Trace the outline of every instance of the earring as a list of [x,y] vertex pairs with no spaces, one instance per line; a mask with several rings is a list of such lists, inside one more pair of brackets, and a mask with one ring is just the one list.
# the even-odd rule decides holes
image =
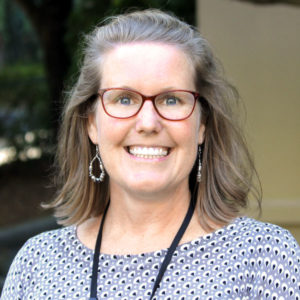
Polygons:
[[201,145],[199,145],[198,150],[198,155],[199,159],[198,160],[198,167],[197,178],[197,182],[200,183],[201,181],[201,170],[202,166],[201,161],[201,153],[202,149]]
[[[99,152],[99,149],[97,144],[96,147],[96,153],[94,157],[91,161],[89,165],[89,175],[94,182],[103,182],[104,180],[105,175],[105,171],[103,165]],[[99,177],[96,177],[93,173],[93,164],[96,159],[98,160],[99,164],[100,172],[101,170]]]

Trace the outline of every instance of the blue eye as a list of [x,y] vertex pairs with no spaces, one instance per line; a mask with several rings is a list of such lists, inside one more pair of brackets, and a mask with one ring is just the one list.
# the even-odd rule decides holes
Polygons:
[[178,104],[179,99],[175,97],[168,97],[165,99],[166,105],[170,105],[170,106]]
[[119,103],[123,105],[130,105],[131,103],[131,98],[125,96],[119,99]]

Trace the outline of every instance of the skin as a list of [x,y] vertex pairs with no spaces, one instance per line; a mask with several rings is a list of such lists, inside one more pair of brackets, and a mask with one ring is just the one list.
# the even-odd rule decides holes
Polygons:
[[[181,121],[169,121],[162,118],[157,114],[151,101],[146,101],[137,116],[123,120],[110,117],[104,111],[100,100],[96,104],[95,112],[89,116],[88,134],[93,143],[99,145],[101,157],[105,168],[110,177],[110,185],[111,203],[105,222],[101,249],[102,253],[117,254],[133,254],[152,251],[168,247],[177,231],[186,213],[190,199],[188,184],[189,174],[196,159],[198,145],[202,143],[204,139],[205,126],[201,122],[200,104],[198,102],[193,113],[188,119]],[[196,90],[194,83],[194,70],[189,60],[183,52],[174,46],[158,43],[142,42],[120,45],[107,53],[99,70],[102,75],[101,88],[121,87],[133,89],[147,95],[153,95],[168,90],[175,89]],[[80,240],[88,247],[93,248],[101,219],[100,216],[89,220],[78,226],[77,233]],[[127,148],[131,146],[154,146],[167,147],[170,151],[166,157],[158,159],[148,159],[138,158],[128,153]],[[206,233],[200,226],[198,217],[195,213],[181,243],[189,241]]]

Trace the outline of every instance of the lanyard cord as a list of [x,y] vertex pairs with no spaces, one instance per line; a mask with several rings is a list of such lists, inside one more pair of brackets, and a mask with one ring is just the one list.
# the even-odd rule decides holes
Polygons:
[[92,276],[90,290],[90,300],[97,300],[97,277],[100,253],[101,244],[104,222],[106,215],[110,202],[109,200],[103,214],[96,242],[94,252],[93,261],[92,272]]
[[[169,248],[160,268],[159,272],[156,278],[150,299],[150,300],[154,297],[155,293],[170,262],[172,258],[173,254],[188,226],[193,215],[195,207],[194,199],[192,198],[187,212],[183,221]],[[89,300],[97,300],[97,277],[101,244],[104,222],[106,215],[110,202],[108,202],[103,215],[98,234],[95,246],[93,261],[92,271],[92,275],[90,291],[90,296]]]

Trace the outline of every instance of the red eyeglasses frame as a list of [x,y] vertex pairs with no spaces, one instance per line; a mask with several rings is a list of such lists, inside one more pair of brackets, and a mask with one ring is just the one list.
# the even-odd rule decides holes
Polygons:
[[[200,94],[197,92],[182,89],[174,90],[170,90],[150,96],[146,95],[134,90],[123,88],[116,88],[118,87],[114,88],[100,89],[97,94],[100,96],[103,109],[108,116],[118,119],[128,119],[133,117],[137,115],[140,111],[147,100],[151,101],[155,110],[160,117],[166,120],[171,121],[181,121],[186,119],[190,117],[192,114],[194,110],[196,105],[196,101],[200,98]],[[194,97],[194,102],[193,107],[190,113],[186,117],[179,119],[170,119],[163,116],[158,110],[156,106],[154,101],[156,97],[162,94],[168,93],[169,92],[187,92],[193,95]],[[142,104],[136,113],[128,117],[116,117],[107,112],[103,100],[103,96],[105,92],[111,90],[122,90],[130,92],[134,92],[142,97]]]

